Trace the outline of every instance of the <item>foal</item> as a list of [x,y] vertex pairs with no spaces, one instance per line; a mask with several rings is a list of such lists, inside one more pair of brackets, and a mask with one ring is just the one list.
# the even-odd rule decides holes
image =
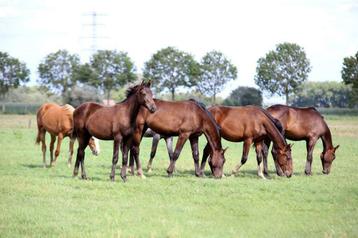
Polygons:
[[[67,104],[63,106],[58,105],[53,103],[45,103],[38,109],[37,114],[37,120],[38,132],[36,140],[36,144],[42,143],[43,162],[43,166],[46,167],[46,146],[45,135],[47,131],[51,135],[50,150],[50,166],[54,165],[60,153],[61,144],[64,137],[70,137],[69,150],[68,166],[72,165],[71,164],[75,139],[71,138],[73,127],[73,111],[75,110],[71,105]],[[90,138],[88,143],[91,150],[94,155],[99,155],[99,146],[98,139],[94,138]],[[56,140],[56,135],[58,139],[56,148],[55,153],[55,159],[53,156],[54,144]]]
[[135,126],[135,122],[138,112],[141,108],[146,111],[154,112],[156,110],[156,106],[153,100],[150,88],[150,83],[146,83],[142,82],[142,83],[128,89],[125,100],[113,106],[104,106],[94,103],[85,103],[78,107],[74,112],[74,134],[78,139],[79,145],[73,176],[77,176],[80,164],[81,166],[81,177],[86,180],[86,174],[84,164],[84,151],[91,136],[94,136],[102,140],[114,140],[112,166],[110,178],[113,182],[115,178],[115,168],[118,161],[119,146],[121,145],[122,155],[122,165],[121,176],[124,182],[126,180],[126,175],[128,152]]
[[145,110],[141,109],[138,115],[136,123],[136,130],[133,137],[133,145],[131,149],[131,166],[134,158],[136,162],[139,176],[142,172],[139,156],[139,147],[142,137],[143,132],[148,127],[160,134],[166,136],[178,136],[178,138],[173,155],[170,159],[170,164],[167,170],[168,176],[172,176],[175,166],[176,161],[186,141],[189,139],[191,145],[193,160],[194,158],[195,172],[195,176],[202,176],[203,175],[199,167],[199,157],[198,140],[200,135],[204,133],[212,152],[211,160],[209,162],[213,175],[217,178],[221,178],[223,174],[223,165],[225,161],[224,154],[225,150],[222,149],[221,139],[218,126],[205,107],[205,106],[193,100],[173,102],[155,99],[154,100],[158,110],[154,113],[150,114]]
[[[318,139],[321,139],[323,144],[323,151],[320,155],[324,174],[329,174],[333,160],[335,159],[335,151],[338,149],[339,145],[333,146],[331,133],[326,123],[320,113],[314,107],[303,108],[291,107],[283,105],[274,105],[266,109],[272,116],[280,121],[283,127],[284,132],[284,136],[288,139],[296,141],[302,140],[306,140],[307,158],[305,172],[306,175],[312,175],[311,168],[313,157],[312,155],[314,147]],[[265,141],[266,146],[264,156],[265,173],[267,173],[267,151],[270,145],[270,139]],[[278,175],[282,175],[282,171],[277,170]]]
[[[214,106],[207,109],[213,116],[215,120],[220,127],[220,133],[223,138],[229,141],[236,142],[244,141],[241,162],[233,169],[233,174],[237,173],[242,165],[246,163],[250,147],[253,142],[255,144],[258,166],[258,176],[265,178],[263,173],[262,152],[263,142],[264,138],[269,137],[274,143],[274,148],[277,154],[277,162],[288,178],[292,175],[291,146],[288,144],[280,133],[273,119],[261,108],[253,106],[238,107]],[[210,153],[210,149],[207,144],[204,150],[202,159],[201,170],[204,170],[206,160]]]

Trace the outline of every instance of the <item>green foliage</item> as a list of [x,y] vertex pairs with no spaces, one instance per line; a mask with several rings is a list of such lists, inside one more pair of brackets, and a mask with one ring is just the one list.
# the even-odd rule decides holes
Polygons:
[[226,83],[232,80],[235,80],[237,76],[237,69],[221,52],[217,51],[211,51],[202,58],[200,66],[201,70],[200,79],[198,82],[198,88],[201,93],[210,97],[212,97],[213,104],[217,103],[216,102],[216,96],[223,88]]
[[330,81],[325,82],[306,82],[301,85],[299,92],[294,95],[291,102],[293,106],[303,106],[326,107],[349,107],[350,103],[351,87],[338,82]]
[[[224,147],[228,146],[224,168],[227,177],[219,180],[210,176],[210,169],[206,165],[206,178],[195,178],[190,143],[187,142],[176,164],[176,171],[173,178],[167,178],[166,171],[169,162],[164,141],[160,142],[152,173],[144,173],[148,178],[144,180],[134,176],[128,176],[128,183],[121,182],[118,169],[115,183],[109,180],[113,145],[113,141],[101,141],[101,155],[94,157],[87,148],[85,164],[90,179],[85,181],[71,176],[73,169],[66,166],[67,159],[68,137],[64,140],[56,167],[43,169],[41,146],[35,146],[36,123],[31,123],[32,127],[27,129],[29,120],[35,122],[35,116],[14,116],[0,115],[0,147],[2,151],[0,158],[0,231],[1,237],[276,237],[356,237],[358,233],[358,175],[356,167],[358,130],[357,117],[352,118],[340,117],[336,120],[327,122],[332,130],[334,143],[342,145],[336,154],[337,158],[333,163],[331,174],[327,176],[322,174],[322,168],[319,156],[322,151],[322,144],[318,142],[313,153],[313,176],[304,176],[304,170],[306,155],[306,147],[304,141],[296,142],[293,148],[294,175],[291,179],[276,177],[271,156],[268,161],[271,179],[264,181],[256,176],[257,166],[254,149],[250,151],[248,160],[237,177],[228,176],[242,153],[242,143],[232,143],[222,140]],[[151,139],[145,138],[142,143],[140,157],[144,167],[148,161],[151,145]],[[204,136],[200,136],[200,153],[206,141]]]
[[117,51],[113,50],[100,50],[92,56],[90,60],[90,64],[82,66],[78,72],[77,78],[79,78],[82,82],[87,81],[91,85],[100,89],[107,95],[107,100],[109,100],[111,91],[119,87],[123,87],[127,83],[135,81],[136,79],[134,64],[126,52]]
[[233,106],[238,106],[253,105],[262,106],[262,104],[263,100],[261,91],[255,88],[251,87],[241,87],[241,86],[236,89],[232,91],[230,95],[225,99],[223,103],[224,105]]
[[344,58],[343,63],[343,67],[341,72],[342,74],[342,78],[345,84],[350,85],[352,86],[351,101],[351,105],[353,105],[357,106],[358,104],[358,51],[355,56],[352,56]]
[[60,94],[64,100],[71,90],[76,84],[76,78],[74,77],[74,73],[79,66],[80,65],[80,61],[78,56],[74,54],[70,54],[67,50],[58,50],[57,52],[48,54],[45,58],[42,63],[39,64],[38,69],[39,77],[38,81],[42,88],[46,89],[49,92],[56,94]]
[[8,53],[0,51],[0,99],[4,99],[5,94],[12,88],[17,88],[21,83],[25,83],[29,81],[29,77],[30,71],[27,69],[25,64],[20,62],[18,59],[11,57]]
[[33,86],[29,87],[25,86],[20,86],[20,87],[12,89],[10,89],[6,96],[7,97],[3,100],[1,101],[6,102],[21,103],[34,104],[39,104],[47,102],[53,102],[60,103],[62,99],[58,96],[54,95],[49,96],[41,92],[39,87],[37,86]]
[[92,86],[90,86],[85,84],[83,85],[77,85],[73,88],[68,96],[66,96],[65,101],[69,104],[75,107],[77,107],[81,104],[85,102],[101,102],[102,98],[99,93],[97,89]]
[[153,80],[153,85],[155,86],[158,93],[162,92],[164,90],[169,90],[172,96],[172,100],[176,99],[175,98],[175,92],[178,87],[191,87],[195,85],[197,80],[200,73],[200,69],[199,65],[193,58],[190,54],[184,52],[172,47],[168,47],[158,51],[152,56],[150,60],[145,63],[144,72],[143,76],[145,78]]
[[[196,91],[192,91],[188,92],[183,92],[177,93],[175,99],[178,101],[193,99],[194,99],[205,104],[207,106],[213,105],[212,104],[212,98],[206,96]],[[157,98],[165,100],[171,100],[171,94],[159,94]],[[221,97],[217,97],[215,101],[219,104],[223,102],[223,100]]]
[[288,104],[289,96],[297,92],[301,84],[306,81],[311,68],[310,63],[306,56],[304,49],[294,43],[282,43],[277,45],[275,50],[267,53],[265,57],[258,59],[255,78],[256,84],[262,89],[270,93],[271,95],[276,94],[280,96],[286,95],[286,104]]

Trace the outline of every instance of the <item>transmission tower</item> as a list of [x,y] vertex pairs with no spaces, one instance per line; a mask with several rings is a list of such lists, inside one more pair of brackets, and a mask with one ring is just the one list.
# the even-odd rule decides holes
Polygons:
[[91,23],[82,24],[84,25],[82,26],[91,27],[91,30],[89,35],[81,38],[84,38],[91,39],[91,43],[90,47],[85,49],[85,50],[89,50],[93,55],[98,49],[98,40],[107,38],[109,37],[102,36],[98,34],[98,28],[101,27],[106,26],[102,23],[99,23],[98,20],[99,16],[100,17],[108,16],[105,14],[97,13],[96,11],[92,11],[92,12],[85,14],[84,15],[84,16],[89,17],[91,17]]

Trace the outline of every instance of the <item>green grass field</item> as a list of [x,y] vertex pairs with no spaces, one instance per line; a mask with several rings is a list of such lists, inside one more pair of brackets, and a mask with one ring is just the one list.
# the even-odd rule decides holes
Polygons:
[[[257,167],[254,150],[250,150],[250,157],[237,177],[230,177],[230,172],[241,156],[242,144],[223,143],[229,147],[226,156],[227,161],[224,168],[227,177],[220,180],[212,179],[207,168],[205,179],[194,177],[193,164],[189,144],[187,144],[177,162],[176,172],[174,178],[167,178],[166,173],[168,162],[164,141],[160,142],[156,159],[153,164],[152,174],[145,173],[146,179],[129,176],[127,184],[121,181],[118,169],[115,183],[110,182],[109,177],[111,164],[112,142],[101,142],[102,152],[99,157],[93,157],[87,149],[86,165],[87,175],[92,179],[85,181],[71,176],[73,168],[69,169],[66,164],[67,158],[68,138],[63,145],[56,167],[44,169],[42,165],[41,148],[34,143],[36,133],[35,116],[0,115],[0,237],[204,237],[358,237],[358,117],[350,116],[328,116],[327,120],[333,134],[334,145],[340,144],[330,175],[323,175],[319,155],[323,148],[319,141],[314,152],[313,176],[308,177],[304,175],[305,156],[305,143],[296,141],[293,149],[294,175],[291,179],[277,177],[274,173],[271,156],[269,162],[271,179],[264,181],[255,176]],[[144,139],[141,148],[141,159],[144,167],[148,161],[151,139]],[[201,151],[205,142],[205,137],[200,137]]]

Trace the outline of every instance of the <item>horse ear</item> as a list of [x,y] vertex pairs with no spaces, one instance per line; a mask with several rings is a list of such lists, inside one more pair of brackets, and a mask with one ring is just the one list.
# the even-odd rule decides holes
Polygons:
[[334,151],[336,151],[339,147],[341,145],[336,145],[338,146],[334,147]]
[[151,87],[152,81],[153,80],[148,80],[146,84],[147,87]]

